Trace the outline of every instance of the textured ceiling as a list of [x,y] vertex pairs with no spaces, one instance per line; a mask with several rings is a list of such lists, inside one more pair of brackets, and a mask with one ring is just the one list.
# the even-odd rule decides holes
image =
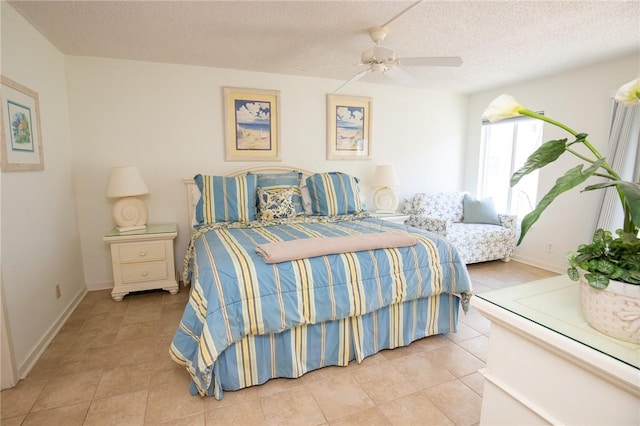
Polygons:
[[[113,1],[8,1],[11,5],[60,50],[65,54],[196,65],[347,80],[365,67],[357,66],[361,52],[372,45],[367,30],[385,23],[415,2],[393,1]],[[459,56],[465,61],[460,68],[426,67],[402,67],[416,79],[412,84],[418,87],[468,93],[561,71],[640,51],[640,1],[432,1],[426,0],[389,24],[389,34],[382,46],[394,49],[399,57],[428,56]],[[362,81],[399,84],[385,74],[367,74]]]

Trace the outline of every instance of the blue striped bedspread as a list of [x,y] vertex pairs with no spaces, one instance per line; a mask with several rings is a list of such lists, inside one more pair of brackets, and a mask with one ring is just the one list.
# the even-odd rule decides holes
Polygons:
[[[188,368],[199,394],[204,395],[212,380],[213,365],[220,354],[229,346],[246,336],[281,332],[297,326],[362,315],[392,304],[447,293],[459,295],[465,307],[471,294],[471,286],[466,267],[455,249],[442,238],[425,231],[368,217],[357,215],[319,218],[307,217],[277,221],[275,225],[255,221],[248,224],[218,224],[200,229],[193,234],[185,260],[186,272],[192,287],[190,297],[170,348],[172,359]],[[402,229],[418,237],[418,244],[409,247],[382,249],[330,255],[268,265],[254,250],[257,244],[296,239],[384,232],[391,229]]]

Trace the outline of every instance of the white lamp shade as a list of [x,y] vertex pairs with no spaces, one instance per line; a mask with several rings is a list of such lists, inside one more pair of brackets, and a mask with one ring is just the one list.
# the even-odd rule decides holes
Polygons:
[[378,165],[376,168],[374,178],[372,183],[372,187],[387,187],[398,186],[399,182],[392,165]]
[[121,166],[113,168],[111,174],[107,190],[107,197],[127,197],[148,194],[149,190],[140,173],[135,166]]

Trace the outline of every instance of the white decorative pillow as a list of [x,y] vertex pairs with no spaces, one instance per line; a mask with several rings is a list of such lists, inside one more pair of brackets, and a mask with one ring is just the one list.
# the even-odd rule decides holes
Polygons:
[[287,218],[296,216],[296,208],[293,199],[295,190],[292,188],[278,189],[257,188],[258,206],[258,219],[267,220]]
[[257,174],[257,188],[274,189],[285,189],[290,188],[294,191],[293,202],[296,209],[296,213],[300,215],[304,213],[301,197],[300,188],[302,177],[302,173],[295,171],[280,173],[273,173]]

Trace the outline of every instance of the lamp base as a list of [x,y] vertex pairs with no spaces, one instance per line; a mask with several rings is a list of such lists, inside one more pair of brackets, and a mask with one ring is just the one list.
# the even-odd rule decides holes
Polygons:
[[396,211],[398,207],[398,200],[397,196],[395,192],[392,188],[387,187],[383,187],[376,190],[373,196],[373,203],[377,213],[392,213]]
[[128,231],[145,228],[147,221],[147,207],[143,200],[136,197],[127,197],[116,200],[112,208],[113,218],[120,232],[124,232],[125,228]]

